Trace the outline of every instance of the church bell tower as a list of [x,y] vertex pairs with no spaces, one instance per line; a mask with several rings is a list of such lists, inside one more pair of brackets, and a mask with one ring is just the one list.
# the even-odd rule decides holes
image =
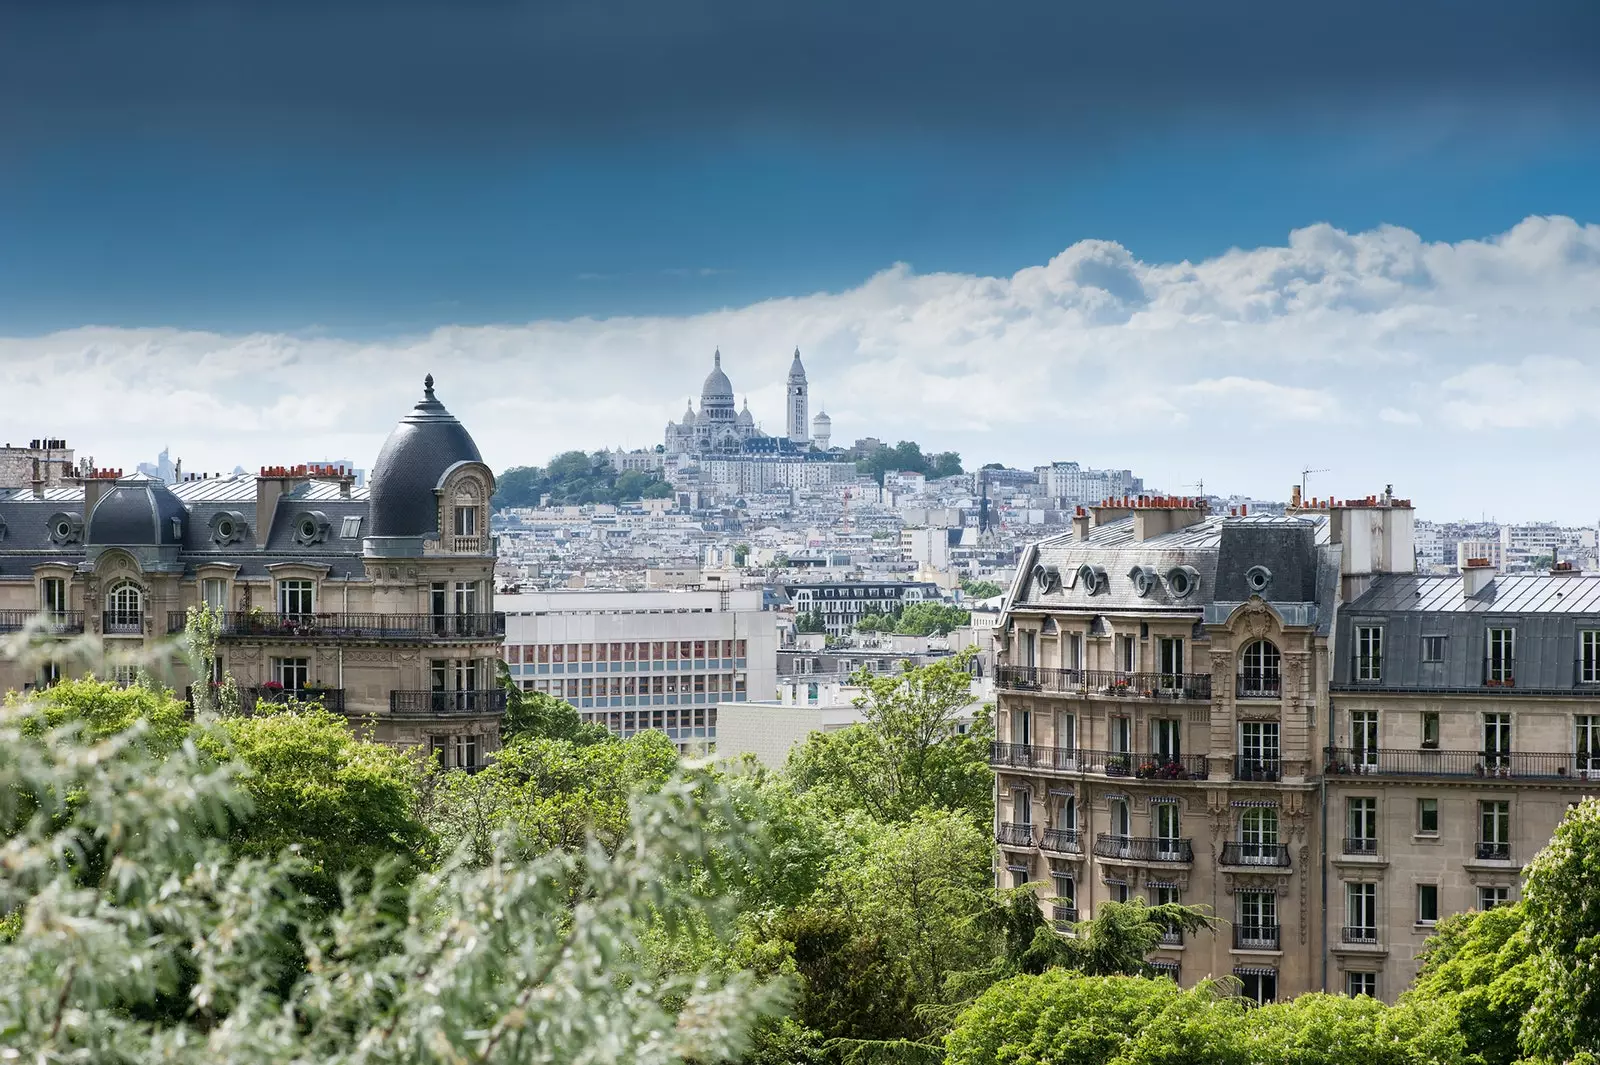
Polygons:
[[803,447],[810,442],[808,411],[808,384],[798,348],[796,348],[787,381],[787,437],[793,443]]

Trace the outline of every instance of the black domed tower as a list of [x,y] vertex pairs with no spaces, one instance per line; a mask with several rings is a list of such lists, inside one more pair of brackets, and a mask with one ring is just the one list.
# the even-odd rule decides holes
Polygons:
[[[381,540],[394,538],[438,540],[443,532],[440,496],[451,473],[465,463],[482,466],[481,454],[468,431],[436,398],[431,374],[425,378],[424,396],[393,430],[380,451],[371,476],[370,536]],[[487,495],[479,503],[487,504]]]

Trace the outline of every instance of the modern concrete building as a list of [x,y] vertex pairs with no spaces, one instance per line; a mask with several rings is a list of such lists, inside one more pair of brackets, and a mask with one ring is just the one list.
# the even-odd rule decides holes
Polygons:
[[[436,399],[430,375],[421,400],[393,431],[375,460],[370,491],[354,488],[348,469],[304,466],[263,468],[257,477],[185,478],[176,485],[94,469],[62,486],[0,492],[0,629],[19,630],[43,613],[46,633],[99,636],[109,652],[156,648],[183,631],[186,609],[204,603],[220,615],[219,671],[233,675],[247,702],[313,696],[390,743],[428,746],[447,764],[473,766],[497,747],[506,694],[494,683],[505,619],[493,610],[494,541],[488,534],[488,505],[495,481],[468,432]],[[16,663],[0,663],[0,688],[54,683],[65,667],[47,661],[37,675],[21,675]],[[180,684],[205,680],[177,671]]]
[[686,751],[716,743],[720,707],[771,696],[776,686],[777,627],[774,614],[765,610],[760,589],[719,591],[552,592],[502,595],[499,604],[507,614],[506,658],[513,677],[523,689],[545,692],[573,704],[584,718],[623,736],[651,728],[662,730]]

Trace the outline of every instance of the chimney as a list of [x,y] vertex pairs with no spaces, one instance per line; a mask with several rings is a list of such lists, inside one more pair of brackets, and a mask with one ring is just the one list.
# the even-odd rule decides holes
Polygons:
[[1328,514],[1330,543],[1340,546],[1341,593],[1343,602],[1351,602],[1370,587],[1373,577],[1380,574],[1416,572],[1414,537],[1415,512],[1410,500],[1395,498],[1390,484],[1381,495],[1370,495],[1362,499],[1315,499],[1302,502],[1302,507],[1312,512],[1324,512]]
[[32,476],[31,480],[32,494],[35,499],[42,499],[44,495],[44,489],[46,482],[45,477],[41,472],[41,466],[39,457],[33,457],[32,462]]
[[83,472],[82,485],[84,493],[83,518],[86,524],[95,506],[108,484],[114,484],[122,475],[122,469],[100,469],[92,467]]
[[1107,498],[1100,503],[1089,508],[1092,518],[1093,527],[1100,527],[1126,516],[1131,513],[1133,501],[1127,496],[1119,498]]
[[1461,569],[1461,575],[1464,595],[1470,599],[1477,596],[1492,585],[1497,572],[1488,558],[1468,558]]
[[1075,508],[1075,512],[1072,518],[1072,526],[1075,541],[1081,542],[1087,540],[1092,524],[1090,515],[1084,507],[1080,505]]
[[256,483],[257,488],[254,530],[257,546],[264,546],[268,541],[277,505],[282,496],[310,480],[307,466],[301,465],[294,467],[275,466],[261,468]]
[[1204,520],[1209,510],[1209,503],[1205,499],[1185,497],[1153,496],[1142,496],[1135,500],[1133,509],[1134,541],[1141,542],[1171,532],[1190,527]]
[[1297,484],[1292,486],[1289,507],[1292,511],[1301,509],[1302,503],[1301,487]]

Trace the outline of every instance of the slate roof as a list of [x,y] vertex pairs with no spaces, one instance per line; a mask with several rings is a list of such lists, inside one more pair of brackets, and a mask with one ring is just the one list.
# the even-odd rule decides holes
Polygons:
[[371,537],[431,537],[439,534],[437,501],[434,493],[446,471],[462,462],[482,463],[481,455],[469,432],[435,397],[431,374],[425,380],[424,398],[402,419],[385,442],[374,465],[371,477]]
[[1600,614],[1600,574],[1573,574],[1569,575],[1531,574],[1499,575],[1475,597],[1467,597],[1460,576],[1382,575],[1366,592],[1344,608],[1351,613],[1427,612],[1438,613],[1545,613]]

